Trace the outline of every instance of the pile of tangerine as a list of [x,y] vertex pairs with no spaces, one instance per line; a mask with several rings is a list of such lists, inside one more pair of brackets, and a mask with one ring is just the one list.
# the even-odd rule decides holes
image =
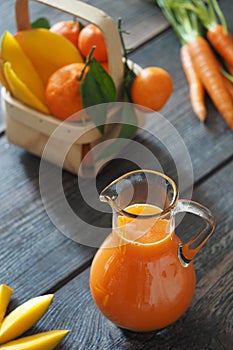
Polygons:
[[[85,63],[75,63],[63,67],[54,72],[49,79],[46,88],[46,99],[49,110],[57,118],[64,120],[82,109],[82,100],[80,90],[81,83],[78,79]],[[166,103],[173,91],[173,82],[169,73],[165,70],[159,67],[146,67],[136,76],[131,85],[131,102],[151,110],[156,111],[160,110]],[[97,59],[108,72],[108,58],[105,40],[102,32],[98,27],[93,24],[89,24],[81,28],[79,21],[69,20],[55,23],[50,29],[53,32],[63,36],[73,43],[85,58],[90,52],[93,46],[95,46],[93,57]]]

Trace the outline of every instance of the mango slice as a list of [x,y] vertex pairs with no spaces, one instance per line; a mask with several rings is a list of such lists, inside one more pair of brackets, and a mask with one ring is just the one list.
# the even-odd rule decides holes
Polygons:
[[46,114],[50,114],[48,109],[29,89],[23,81],[21,81],[14,71],[9,62],[5,62],[4,65],[3,69],[4,75],[9,86],[10,86],[10,90],[13,96],[20,101],[33,108]]
[[8,305],[10,301],[11,297],[13,293],[13,289],[10,287],[4,284],[1,284],[0,287],[0,323],[1,323],[5,315],[7,308]]
[[22,334],[32,327],[43,315],[47,310],[53,298],[53,293],[48,295],[40,296],[29,300],[18,307],[5,317],[0,327],[0,345],[14,339]]
[[61,67],[72,63],[76,63],[83,62],[83,58],[78,50],[69,40],[62,36],[58,34],[54,33],[47,29],[42,28],[32,29],[19,32],[15,36],[15,38],[30,59],[43,81],[46,86],[49,76]]
[[45,332],[21,338],[17,340],[9,342],[8,343],[1,346],[0,347],[1,350],[43,350],[51,350],[55,348],[62,340],[67,334],[70,331],[64,330],[54,330],[46,332]]
[[32,63],[19,44],[11,34],[7,30],[3,35],[2,39],[1,48],[1,52],[2,58],[4,62],[8,61],[11,65],[16,74],[19,78],[27,87],[41,102],[45,104],[45,87],[39,75],[34,67]]
[[10,91],[10,88],[4,76],[3,69],[3,64],[4,62],[2,58],[1,53],[0,54],[0,82],[6,89],[6,90]]

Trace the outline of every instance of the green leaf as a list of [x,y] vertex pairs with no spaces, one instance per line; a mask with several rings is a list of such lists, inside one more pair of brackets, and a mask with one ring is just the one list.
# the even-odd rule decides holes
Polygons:
[[132,139],[135,135],[137,131],[138,125],[137,118],[135,115],[134,109],[133,105],[129,103],[125,103],[123,107],[121,118],[122,122],[122,124],[118,137],[105,149],[102,152],[97,158],[96,161],[98,161],[102,159],[107,158],[116,153],[119,153],[127,144],[129,139]]
[[133,105],[129,103],[125,103],[123,107],[122,116],[122,127],[121,129],[118,137],[121,138],[126,138],[131,139],[135,134],[137,130],[138,126],[138,124],[137,117],[136,117]]
[[[93,58],[89,64],[90,68],[85,77],[81,86],[80,90],[82,97],[82,102],[84,109],[95,105],[107,103],[111,102],[115,102],[117,98],[117,93],[115,85],[111,77],[104,69],[98,61]],[[104,135],[104,128],[107,116],[107,106],[102,113],[95,111],[91,108],[88,112],[92,120],[98,128],[101,134]]]
[[[102,103],[102,95],[101,88],[99,84],[95,79],[93,75],[89,71],[86,75],[82,85],[81,86],[80,91],[81,91],[83,107],[86,108]],[[97,127],[102,135],[104,134],[104,125],[106,121],[107,113],[107,112],[102,113],[98,113],[98,109],[89,108],[88,110],[88,114],[93,122]]]
[[43,17],[39,18],[33,22],[31,23],[31,27],[34,28],[43,28],[50,29],[51,26],[49,20],[47,18]]
[[90,63],[90,69],[89,71],[93,76],[98,84],[100,85],[102,94],[102,101],[99,103],[115,102],[117,98],[117,93],[115,85],[112,78],[95,58],[93,58]]

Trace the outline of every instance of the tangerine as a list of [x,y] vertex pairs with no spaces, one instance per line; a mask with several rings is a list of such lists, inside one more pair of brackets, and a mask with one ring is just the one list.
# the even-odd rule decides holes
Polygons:
[[160,110],[165,104],[169,98],[172,93],[173,89],[173,81],[169,73],[165,70],[159,67],[148,67],[143,69],[135,78],[131,86],[131,94],[132,102],[136,104],[140,105],[146,108],[156,111]]
[[[82,97],[80,91],[81,81],[78,80],[80,76],[82,70],[84,66],[84,63],[74,63],[62,67],[53,73],[50,77],[47,84],[46,89],[46,99],[47,105],[52,115],[60,119],[64,120],[72,116],[72,120],[73,121],[81,121],[83,117],[79,114],[73,116],[72,115],[83,109],[82,102]],[[85,72],[88,70],[86,68]]]
[[106,45],[104,37],[102,32],[98,27],[93,24],[89,24],[84,27],[80,32],[78,40],[78,47],[80,51],[84,57],[87,57],[91,50],[94,45],[96,47],[94,51],[93,57],[97,60],[102,62],[103,61],[107,61],[108,58]]
[[73,20],[70,20],[66,21],[62,21],[55,23],[52,27],[51,25],[50,31],[63,36],[69,40],[71,42],[77,47],[78,47],[78,39],[80,31],[80,26],[79,22]]

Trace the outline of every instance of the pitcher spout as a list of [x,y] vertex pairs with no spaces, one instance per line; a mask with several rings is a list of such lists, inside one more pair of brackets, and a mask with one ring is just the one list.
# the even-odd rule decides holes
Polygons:
[[133,182],[130,175],[134,172],[132,172],[118,178],[112,182],[106,187],[104,188],[100,194],[100,201],[104,202],[108,202],[116,211],[120,212],[128,205],[129,205],[132,198],[135,192],[135,183],[134,185],[135,179]]
[[175,204],[177,199],[177,193],[176,186],[173,180],[172,180],[166,176],[161,176],[161,174],[155,171],[149,170],[136,170],[125,174],[115,180],[106,187],[103,190],[100,195],[100,200],[104,202],[108,202],[115,211],[126,216],[125,209],[132,205],[143,204],[153,205],[161,209],[166,215]]
[[108,185],[110,186],[105,187],[101,192],[99,197],[100,201],[104,202],[108,202],[110,204],[117,200],[118,195],[116,190],[116,186],[112,185]]

